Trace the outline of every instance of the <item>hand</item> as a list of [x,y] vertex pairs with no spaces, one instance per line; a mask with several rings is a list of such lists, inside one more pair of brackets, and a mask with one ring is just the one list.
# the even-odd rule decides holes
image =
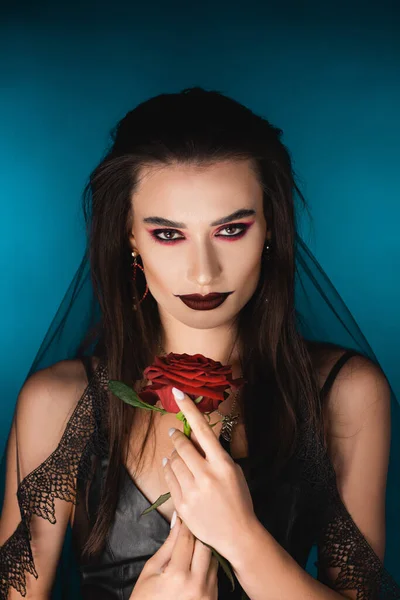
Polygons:
[[153,556],[146,562],[131,594],[130,600],[217,600],[218,596],[218,561],[212,554],[210,549],[199,540],[195,538],[185,524],[177,517],[176,522],[165,542]]
[[183,399],[177,402],[195,435],[199,448],[178,429],[170,436],[175,449],[164,468],[165,477],[175,507],[179,515],[196,538],[211,546],[232,563],[233,554],[241,535],[247,536],[253,524],[258,522],[254,512],[252,498],[242,469],[223,448],[201,412],[187,394],[183,394]]

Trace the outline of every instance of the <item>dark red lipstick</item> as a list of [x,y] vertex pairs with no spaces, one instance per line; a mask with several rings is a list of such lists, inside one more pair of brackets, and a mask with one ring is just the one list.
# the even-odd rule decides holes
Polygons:
[[199,294],[182,295],[178,297],[190,308],[194,310],[210,310],[216,308],[222,304],[225,300],[232,292],[226,293],[213,293],[203,296]]

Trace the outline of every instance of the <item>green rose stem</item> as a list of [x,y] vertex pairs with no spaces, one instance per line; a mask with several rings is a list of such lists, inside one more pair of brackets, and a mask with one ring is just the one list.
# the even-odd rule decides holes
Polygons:
[[[141,400],[137,393],[133,389],[122,382],[114,380],[108,380],[108,387],[111,392],[127,404],[137,408],[156,411],[164,414],[169,414],[165,409],[151,405]],[[207,544],[204,544],[209,547],[223,569],[232,584],[232,592],[235,588],[235,582],[230,567],[230,563],[212,547]],[[147,514],[154,510],[168,500],[171,496],[170,492],[161,495],[149,508],[142,512],[140,516]],[[175,416],[184,423],[184,429],[183,433],[190,439],[191,427],[183,413],[181,411]],[[193,401],[197,404],[204,398],[200,396]],[[209,422],[210,418],[209,413],[205,413]],[[219,421],[209,426],[214,427]],[[246,596],[242,596],[242,600],[245,600]]]

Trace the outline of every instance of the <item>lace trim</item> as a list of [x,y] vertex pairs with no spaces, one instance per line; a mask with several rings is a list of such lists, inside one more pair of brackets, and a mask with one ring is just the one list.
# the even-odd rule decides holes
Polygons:
[[25,572],[31,573],[37,580],[38,576],[35,568],[30,543],[30,533],[23,522],[21,521],[13,534],[0,549],[0,598],[6,600],[8,597],[9,586],[14,587],[22,596],[26,596],[26,579]]
[[[378,599],[391,600],[400,600],[400,588],[385,568],[382,562],[372,548],[351,517],[336,490],[332,495],[334,499],[333,510],[334,514],[327,521],[321,533],[318,547],[319,555],[315,565],[318,569],[318,579],[335,590],[357,590],[357,600],[374,600]],[[327,568],[340,568],[333,585],[325,575]]]
[[49,457],[21,481],[17,492],[17,496],[21,514],[21,520],[16,530],[0,549],[0,600],[7,600],[9,587],[14,587],[22,596],[26,596],[26,572],[38,578],[30,544],[31,539],[30,524],[31,518],[34,514],[54,524],[56,520],[54,502],[56,498],[76,504],[76,479],[86,477],[90,472],[90,457],[94,454],[103,454],[106,450],[106,442],[101,433],[101,416],[106,395],[101,388],[107,389],[108,380],[105,365],[100,363],[73,412],[68,422],[58,446]]
[[[310,502],[318,524],[318,529],[316,542],[318,549],[318,560],[314,563],[318,570],[318,580],[336,591],[356,590],[356,600],[400,600],[400,587],[389,573],[352,518],[341,498],[338,490],[335,471],[329,455],[314,431],[304,427],[299,445],[298,455],[302,464],[302,478],[310,488]],[[326,574],[329,568],[338,568],[334,581]]]
[[[21,512],[21,521],[14,533],[0,549],[0,600],[7,600],[9,586],[14,587],[22,596],[26,595],[26,571],[38,578],[30,546],[31,536],[29,526],[31,516],[35,514],[51,522],[56,523],[54,504],[55,497],[76,504],[75,477],[85,479],[90,472],[92,454],[102,455],[107,451],[105,439],[100,431],[106,395],[101,388],[107,389],[108,378],[105,365],[99,365],[92,379],[78,403],[67,425],[58,447],[36,470],[26,476],[19,486],[17,494]],[[394,580],[356,525],[341,499],[337,487],[335,471],[328,453],[313,430],[304,426],[300,435],[297,453],[301,467],[301,478],[308,488],[309,504],[314,511],[317,527],[318,562],[314,562],[318,569],[318,580],[336,591],[347,590],[357,590],[357,600],[400,600],[400,587]],[[339,568],[334,582],[327,575],[328,568]]]

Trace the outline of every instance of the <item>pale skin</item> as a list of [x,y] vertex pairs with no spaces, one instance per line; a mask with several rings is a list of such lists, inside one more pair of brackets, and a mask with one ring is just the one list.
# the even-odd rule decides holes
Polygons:
[[[262,211],[262,191],[249,163],[226,161],[205,168],[183,165],[143,169],[140,185],[132,198],[134,215],[130,244],[141,256],[150,292],[157,301],[163,329],[163,347],[166,352],[201,354],[232,366],[234,378],[241,376],[238,347],[234,346],[234,318],[253,294],[259,277],[261,253],[270,230]],[[243,473],[218,442],[221,424],[209,429],[203,416],[189,399],[185,398],[181,406],[193,430],[190,442],[182,433],[183,425],[174,415],[155,416],[155,457],[151,437],[144,453],[144,468],[134,481],[151,503],[168,490],[172,498],[157,509],[169,522],[175,507],[192,533],[219,551],[231,562],[242,586],[252,600],[355,598],[355,591],[334,592],[308,575],[273,539],[255,517]],[[339,491],[351,515],[377,554],[383,559],[385,542],[384,501],[390,438],[390,390],[385,378],[376,367],[363,358],[355,357],[346,364],[335,381],[326,403],[328,445],[337,474]],[[49,455],[74,407],[71,398],[78,398],[87,383],[82,364],[78,361],[63,361],[27,382],[19,399],[21,422],[18,437],[26,442],[21,457],[23,474],[27,474]],[[74,519],[73,505],[56,500],[57,523],[53,525],[39,518],[32,518],[37,536],[33,550],[39,579],[27,576],[29,598],[48,598],[67,524]],[[16,502],[15,441],[11,433],[5,498],[0,525],[0,546],[11,534],[20,520]],[[223,292],[234,291],[219,308],[208,311],[194,311],[181,302],[176,294]],[[136,450],[141,444],[147,417],[142,413],[132,432],[127,470],[134,473]],[[243,425],[239,423],[234,430],[231,446],[232,457],[246,456],[247,448]],[[174,230],[169,237],[182,238],[180,243],[165,245],[156,242],[148,230]],[[40,430],[50,432],[39,448],[36,439],[30,443],[32,416],[40,420]],[[210,224],[240,209],[252,210],[255,214],[216,226]],[[178,222],[187,227],[169,227],[144,222],[148,217],[159,217]],[[322,385],[331,367],[340,355],[334,353],[318,373]],[[232,229],[238,222],[249,225],[246,234],[234,241],[227,239],[239,230]],[[229,414],[231,398],[220,405],[221,412]],[[167,433],[171,426],[177,429],[171,439]],[[170,458],[165,468],[162,464],[163,456]],[[21,598],[13,589],[9,598]],[[199,511],[197,501],[201,497],[203,510]],[[211,423],[221,418],[213,412]],[[220,511],[221,503],[230,510]]]
[[[238,357],[238,348],[233,345],[235,331],[233,319],[254,293],[259,277],[261,255],[265,241],[271,235],[264,217],[262,190],[248,162],[225,161],[206,168],[178,165],[143,169],[140,184],[132,199],[134,217],[130,246],[140,254],[150,292],[157,301],[164,334],[163,348],[167,352],[194,354],[200,353],[224,364],[231,364],[234,378],[239,377],[241,373]],[[183,428],[174,415],[154,416],[157,440],[155,447],[155,466],[146,465],[135,481],[148,499],[154,500],[166,490],[161,461],[170,448],[168,429],[174,425]],[[181,294],[223,292],[234,291],[219,308],[208,311],[196,311],[189,308],[176,296]],[[239,423],[231,446],[233,456],[246,456],[247,450],[243,424]],[[143,221],[150,217],[160,217],[182,223],[187,227],[175,230]],[[212,226],[209,224],[241,209],[254,211],[254,215],[229,221],[224,225]],[[136,451],[142,443],[140,432],[145,430],[144,423],[132,436],[130,470],[134,469]],[[179,243],[162,244],[155,241],[150,232],[155,229],[170,230],[170,234],[156,234],[162,238],[184,238]],[[174,508],[172,499],[159,507],[159,511],[170,521]],[[246,234],[236,240],[231,236],[241,230],[236,224],[246,223],[248,227]],[[219,406],[222,413],[229,413],[231,401],[230,397]],[[219,422],[220,416],[214,412],[210,423]],[[219,436],[221,425],[214,427],[215,434]],[[154,476],[149,478],[149,468],[155,468]]]
[[[277,598],[325,599],[356,598],[357,590],[347,590],[340,594],[332,590],[309,575],[275,540],[258,520],[252,509],[251,499],[242,470],[222,448],[196,406],[186,394],[181,394],[180,407],[194,431],[200,451],[177,428],[171,436],[175,449],[165,467],[165,477],[178,510],[189,529],[199,538],[216,549],[230,561],[241,585],[251,600],[273,600]],[[337,446],[339,460],[347,456],[348,464],[338,466],[339,489],[355,516],[355,520],[380,558],[384,557],[384,525],[382,500],[384,496],[385,468],[388,458],[388,441],[386,437],[390,421],[390,394],[386,382],[366,365],[360,363],[358,375],[341,384],[356,406],[344,412],[344,421],[336,426],[348,435],[356,423],[360,428],[353,433],[357,439],[342,441],[343,447]],[[366,480],[359,484],[360,473],[356,471],[363,467]],[[377,478],[371,482],[370,465]],[[373,506],[365,507],[366,496]],[[365,401],[365,395],[369,392],[371,400]],[[354,415],[361,408],[363,413]]]
[[[164,350],[176,352],[200,353],[225,363],[234,330],[229,323],[251,296],[257,284],[262,247],[269,232],[262,210],[262,191],[248,163],[236,163],[227,161],[206,170],[180,165],[146,172],[134,201],[134,223],[131,239],[132,245],[141,255],[149,288],[158,302],[164,333]],[[349,589],[341,595],[309,576],[273,539],[255,517],[242,471],[222,448],[195,405],[186,397],[181,406],[194,430],[194,443],[187,440],[178,427],[171,439],[177,452],[164,468],[172,499],[189,528],[195,535],[221,552],[234,566],[242,586],[253,600],[298,597],[333,600],[340,597],[355,598],[356,592]],[[327,406],[332,459],[338,471],[338,487],[353,517],[379,556],[384,557],[384,500],[390,436],[390,389],[384,377],[375,366],[356,358],[350,361],[359,368],[346,380],[352,366],[348,365],[335,383]],[[216,231],[209,223],[240,208],[250,208],[256,210],[252,225],[243,238],[232,243],[216,238]],[[143,224],[144,215],[165,217],[186,224],[167,235],[173,238],[183,238],[179,243],[166,246],[154,242]],[[196,312],[185,306],[174,294],[223,292],[236,290],[220,308],[207,312]],[[234,376],[240,375],[234,355]],[[371,501],[367,508],[363,500],[367,494]],[[368,466],[364,479],[358,475]],[[274,568],[266,570],[265,564],[273,564]]]
[[[266,238],[271,236],[263,213],[262,190],[247,162],[226,161],[204,168],[185,165],[151,168],[143,168],[141,182],[132,200],[133,218],[131,245],[141,256],[149,288],[158,304],[164,335],[163,346],[166,352],[195,354],[200,353],[225,364],[231,351],[234,333],[233,320],[254,293],[259,277],[261,255]],[[219,308],[208,311],[196,311],[189,308],[175,295],[197,293],[203,295],[213,292],[234,291]],[[178,243],[160,244],[151,236],[150,230],[168,228],[143,221],[152,216],[165,218],[187,225],[167,234],[158,234],[162,238],[182,238]],[[229,215],[240,209],[255,210],[255,215],[229,220],[226,225],[210,226],[215,221]],[[234,226],[245,222],[249,227],[245,235],[236,239],[232,236],[241,230],[226,230],[227,225]],[[234,349],[230,361],[236,367],[238,349]]]

